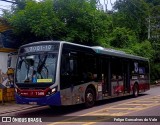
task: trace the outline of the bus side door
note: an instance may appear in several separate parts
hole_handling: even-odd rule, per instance
[[[65,49],[63,49],[62,54],[61,60],[60,75],[60,87],[61,97],[61,101],[62,105],[71,105],[72,103],[72,98],[71,94],[72,96],[72,90],[71,90],[72,88],[71,87],[72,83],[70,75],[70,60],[69,51]]]

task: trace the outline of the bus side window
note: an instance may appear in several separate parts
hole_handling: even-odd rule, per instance
[[[61,88],[66,88],[71,86],[73,83],[74,85],[77,84],[78,80],[78,76],[77,61],[78,63],[77,58],[77,52],[73,52],[68,50],[64,50],[63,53],[61,61],[61,83],[64,85],[60,85],[63,87]]]
[[[97,78],[97,65],[96,62],[97,64],[96,60],[97,61],[95,57],[93,55],[89,55],[88,53],[88,55],[86,54],[85,58],[86,62],[85,65],[86,65],[87,79],[89,81],[95,81]]]
[[[112,74],[112,80],[116,80],[116,75],[114,74]]]
[[[70,80],[70,75],[69,77],[70,73],[70,68],[69,64],[70,66],[69,61],[69,54],[65,51],[63,51],[61,61],[61,65],[60,69],[61,67],[60,76],[60,81],[61,85],[60,83],[60,88],[63,89],[70,87],[70,83],[71,85]]]
[[[140,62],[139,65],[138,69],[139,67],[139,77],[142,79],[148,79],[149,77],[149,67],[148,69],[149,65],[148,67],[148,62]]]
[[[71,75],[73,74],[77,74],[77,60],[72,58],[69,60],[69,67]]]
[[[67,75],[68,74],[69,75],[70,66],[69,65],[69,57],[67,55],[63,55],[62,57],[61,66],[61,75]]]
[[[119,59],[115,59],[114,57],[111,61],[111,80],[122,80],[123,78],[123,74],[122,65],[122,61]]]

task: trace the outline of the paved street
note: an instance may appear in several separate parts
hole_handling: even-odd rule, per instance
[[[69,124],[73,124],[77,125],[84,124],[82,125],[101,124],[107,124],[111,125],[116,124],[120,125],[129,124],[140,124],[138,125],[146,124],[150,125],[151,124],[160,124],[157,122],[105,122],[103,121],[111,121],[115,120],[112,118],[121,118],[121,115],[123,119],[126,118],[132,118],[128,116],[134,116],[133,119],[136,116],[143,116],[147,117],[147,119],[154,121],[155,121],[156,116],[160,116],[160,87],[153,87],[148,91],[136,98],[132,98],[131,96],[117,98],[115,99],[111,99],[98,102],[96,104],[93,108],[85,109],[83,105],[70,106],[66,107],[56,107],[52,109],[47,106],[37,107],[32,107],[27,109],[19,110],[13,112],[5,113],[1,114],[1,116],[12,116],[22,118],[42,118],[42,121],[46,121],[48,122],[36,123],[33,124],[41,125]],[[13,124],[22,124],[20,123],[10,123]],[[7,123],[2,123],[0,124],[4,125]],[[28,125],[32,123],[24,123]],[[139,117],[137,118],[141,119],[143,118]],[[82,116],[80,117],[75,117],[77,116]]]

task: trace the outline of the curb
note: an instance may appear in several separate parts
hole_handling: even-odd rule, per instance
[[[11,113],[24,110],[37,108],[38,107],[42,107],[38,105],[34,105],[36,106],[31,106],[19,108],[16,108],[12,110],[6,111],[2,112],[4,111],[0,112],[0,115],[8,113]],[[15,104],[16,106],[16,103]],[[11,106],[12,106],[12,105],[11,104]]]
[[[160,83],[156,84],[150,85],[151,89],[153,87],[159,87],[160,85]]]

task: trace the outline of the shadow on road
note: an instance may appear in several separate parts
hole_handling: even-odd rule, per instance
[[[79,110],[84,110],[86,109],[84,105],[85,104],[77,104],[79,105],[67,106],[55,106],[51,108],[50,107],[38,108],[33,110],[25,111],[20,112],[15,115],[20,116],[35,117],[46,117],[46,116],[48,117],[61,116],[76,112],[81,111]],[[120,101],[125,100],[127,100],[133,98],[132,96],[127,96],[123,97],[119,97],[110,99],[108,99],[96,102],[95,107],[98,106],[102,106],[106,104],[110,104],[111,103]],[[148,94],[140,94],[139,97],[141,97],[146,95]]]
[[[96,106],[98,106],[106,104],[110,104],[111,103],[120,101],[134,98],[132,95],[128,95],[130,96],[118,97],[109,99],[98,101],[96,104]],[[149,94],[146,94],[142,93],[144,94],[139,94],[139,96],[138,97],[134,97],[136,98],[141,97]]]

